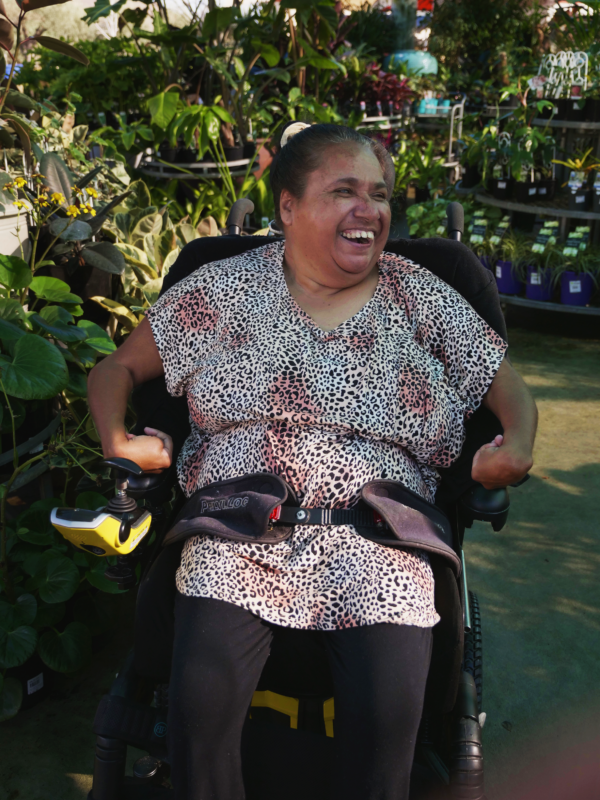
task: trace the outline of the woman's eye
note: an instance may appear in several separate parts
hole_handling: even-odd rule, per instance
[[[345,194],[347,195],[351,194],[351,190],[348,188],[339,188],[338,190],[337,188],[337,192],[341,194]]]

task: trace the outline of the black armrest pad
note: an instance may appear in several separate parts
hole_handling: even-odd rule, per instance
[[[459,499],[459,513],[466,527],[470,528],[475,520],[490,522],[495,531],[499,531],[505,525],[508,515],[510,504],[508,490],[504,488],[489,490],[478,484],[466,492]]]

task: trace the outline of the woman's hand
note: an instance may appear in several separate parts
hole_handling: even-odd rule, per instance
[[[173,451],[173,441],[169,435],[155,429],[147,427],[143,429],[146,435],[137,436],[129,433],[125,433],[125,440],[110,448],[111,453],[105,453],[105,457],[120,457],[129,459],[137,464],[146,472],[159,472],[171,466]]]
[[[481,447],[474,456],[471,475],[474,480],[480,483],[487,489],[502,488],[519,482],[526,475],[533,464],[531,449],[527,446],[522,444],[505,444],[503,435],[498,435],[492,442]]]

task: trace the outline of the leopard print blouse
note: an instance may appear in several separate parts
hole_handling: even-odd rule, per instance
[[[283,272],[284,243],[278,240],[239,256],[206,265],[170,289],[147,313],[163,364],[168,390],[173,395],[187,394],[192,430],[178,460],[178,476],[186,496],[209,483],[254,472],[276,473],[290,483],[305,507],[348,508],[357,503],[362,485],[376,478],[395,479],[432,502],[439,478],[435,467],[447,467],[460,453],[464,437],[464,422],[479,405],[501,363],[507,345],[454,290],[423,267],[385,252],[379,260],[379,281],[372,299],[355,315],[330,332],[320,329],[289,294]],[[381,546],[359,536],[351,526],[297,526],[289,540],[273,545],[238,543],[210,536],[190,538],[185,545],[175,584],[184,595],[219,599],[241,606],[271,623],[294,628],[329,630],[385,622],[431,627],[439,620],[434,605],[434,581],[428,557],[419,551],[407,552]]]

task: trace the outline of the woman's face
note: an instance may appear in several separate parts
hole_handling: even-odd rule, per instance
[[[377,262],[388,237],[391,217],[389,198],[381,167],[375,155],[365,148],[351,143],[343,146],[329,147],[323,154],[320,167],[309,175],[304,196],[298,200],[285,190],[281,193],[280,210],[286,241],[286,258],[292,261],[297,269],[318,270],[331,287],[354,286],[370,273]]]

